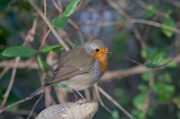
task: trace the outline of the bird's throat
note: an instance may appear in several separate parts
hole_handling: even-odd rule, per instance
[[[98,53],[94,55],[95,59],[97,59],[99,63],[102,75],[105,71],[108,63],[107,60],[107,54],[102,53]]]

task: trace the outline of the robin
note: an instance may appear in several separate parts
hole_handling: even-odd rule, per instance
[[[81,44],[75,48],[67,52],[66,53],[65,55],[60,58],[58,67],[56,69],[52,78],[44,84],[42,86],[29,96],[29,100],[30,99],[36,95],[38,95],[36,94],[47,86],[57,83],[66,84],[69,88],[73,89],[73,92],[77,92],[84,99],[82,95],[77,91],[82,90],[84,90],[93,86],[101,77],[104,73],[106,69],[108,62],[107,58],[108,54],[111,54],[111,52],[108,52],[108,48],[106,44],[99,40],[92,40],[85,43]],[[78,97],[75,94],[76,98]]]

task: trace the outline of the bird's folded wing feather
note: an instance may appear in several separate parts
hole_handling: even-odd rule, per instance
[[[54,83],[60,82],[71,78],[77,75],[85,74],[86,73],[90,71],[93,67],[95,62],[95,58],[92,57],[87,54],[83,48],[76,48],[68,52],[67,53],[67,54],[60,59],[59,68],[58,66],[58,71],[55,75],[53,79],[49,80],[46,84],[48,85]],[[80,46],[78,47],[83,47],[81,46]]]

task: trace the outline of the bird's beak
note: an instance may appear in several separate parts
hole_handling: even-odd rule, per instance
[[[113,54],[111,52],[105,51],[107,52],[103,52],[106,54]]]

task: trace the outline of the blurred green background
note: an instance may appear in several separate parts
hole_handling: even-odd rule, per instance
[[[91,38],[75,29],[69,25],[76,24],[80,30],[98,39],[105,41],[110,48],[123,55],[144,65],[137,64],[114,53],[109,58],[108,73],[119,72],[119,75],[107,79],[103,78],[98,84],[121,105],[136,119],[180,119],[180,75],[179,71],[180,55],[180,29],[180,0],[145,0],[147,1],[140,0],[84,0],[76,12],[67,17],[73,22],[68,22],[67,26],[62,30],[55,29],[59,35],[71,49],[81,43],[91,39]],[[49,28],[29,2],[25,0],[0,0],[0,103],[2,107],[3,97],[10,82],[14,62],[14,58],[6,57],[1,54],[4,50],[13,46],[21,46],[29,32],[35,19],[37,20],[37,24],[35,33],[30,35],[34,39],[26,44],[27,46],[38,51],[43,39]],[[41,85],[40,80],[46,73],[46,79],[52,76],[52,66],[65,51],[49,52],[38,54],[39,60],[35,54],[33,57],[21,58],[20,62],[31,61],[30,65],[18,67],[12,88],[5,104],[6,106],[28,96]],[[31,110],[33,105],[38,98],[38,96],[31,100],[15,106],[0,114],[0,119],[18,119],[27,118]],[[105,96],[101,95],[103,102],[113,113],[107,112],[101,105],[99,110],[94,118],[103,119],[128,119],[128,117],[111,102]],[[46,0],[46,16],[49,21],[60,15],[58,11],[51,0]],[[61,45],[53,34],[54,33],[50,33],[47,38],[43,46]],[[47,100],[43,98],[34,111],[34,117],[48,105]],[[54,0],[57,5],[64,11],[71,0]],[[56,103],[62,103],[58,97],[57,91],[52,88],[51,95]],[[44,2],[41,0],[36,1],[32,0],[44,14]],[[68,91],[65,101],[73,101],[74,97],[72,93]],[[91,99],[97,100],[94,89],[90,89]],[[39,65],[39,67],[33,67],[32,64]],[[125,70],[125,75],[121,74]],[[49,105],[54,104],[49,102]],[[142,71],[140,68],[144,68]],[[61,90],[67,90],[66,88]]]

